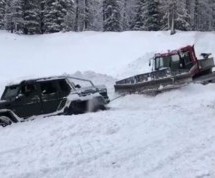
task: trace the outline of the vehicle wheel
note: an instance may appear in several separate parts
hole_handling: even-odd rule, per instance
[[[87,111],[90,112],[96,112],[97,108],[96,102],[97,103],[96,99],[95,98],[90,100],[87,102]]]
[[[12,122],[9,117],[5,116],[0,116],[0,125],[3,127],[5,127],[12,124]]]
[[[98,107],[100,108],[98,109],[103,111],[108,109],[104,106],[106,105],[101,105]]]
[[[66,115],[70,115],[75,114],[73,115],[81,114],[85,113],[87,110],[87,102],[85,101],[73,101],[68,108],[65,108],[64,112]]]
[[[96,112],[100,110],[105,110],[106,109],[104,104],[97,98],[93,98],[95,99],[90,100],[88,104],[88,111],[91,112]]]

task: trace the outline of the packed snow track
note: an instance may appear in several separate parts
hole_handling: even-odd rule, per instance
[[[214,177],[215,173],[214,169],[215,165],[215,135],[214,131],[215,123],[214,117],[215,111],[215,86],[211,85],[206,86],[196,85],[191,85],[177,91],[173,91],[159,95],[155,97],[151,97],[136,95],[130,95],[115,101],[110,106],[112,110],[95,113],[90,113],[82,115],[53,117],[47,118],[39,118],[29,122],[21,123],[12,125],[0,130],[0,142],[2,146],[0,149],[1,156],[0,171],[1,177],[15,177],[19,178],[36,177],[94,177],[171,177]],[[208,93],[202,97],[202,92]]]

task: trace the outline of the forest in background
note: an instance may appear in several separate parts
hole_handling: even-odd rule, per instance
[[[78,32],[83,31],[112,31],[116,32],[125,31],[131,31],[135,30],[140,31],[149,31],[170,30],[174,34],[175,29],[185,31],[215,31],[215,0],[135,0],[0,0],[0,30],[7,30],[13,33],[36,34],[50,33],[64,31],[74,31]]]

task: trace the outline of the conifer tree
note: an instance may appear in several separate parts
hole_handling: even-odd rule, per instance
[[[188,29],[189,31],[191,27],[190,20],[190,14],[189,16],[188,11],[186,8],[186,1],[184,0],[179,1],[175,0],[165,0],[162,2],[162,6],[161,10],[163,14],[163,18],[161,19],[162,25],[162,29],[167,30],[171,30],[171,33],[174,34],[175,30],[175,29],[187,31]]]
[[[65,26],[64,25],[64,19],[67,13],[66,4],[66,0],[47,0],[44,6],[44,21],[43,19],[44,27],[44,31],[47,33],[58,32],[63,30]]]
[[[154,0],[148,0],[146,3],[146,14],[144,15],[146,15],[145,19],[146,17],[145,24],[145,29],[149,31],[156,31],[160,29],[160,20],[159,9],[159,5],[158,1]]]
[[[67,8],[66,15],[64,19],[63,27],[65,31],[74,31],[75,29],[75,11],[74,4],[73,0],[67,0]]]
[[[14,30],[13,16],[12,9],[12,7],[13,1],[10,1],[8,0],[4,2],[6,3],[5,6],[5,10],[4,23],[5,29],[11,32],[12,34]]]
[[[0,0],[0,30],[4,29],[4,23],[5,9],[5,4],[6,6],[5,1],[6,0]]]
[[[138,0],[138,1],[136,5],[136,13],[134,21],[132,27],[133,30],[146,30],[146,19],[147,11],[146,0]]]
[[[26,0],[15,0],[11,1],[13,2],[11,7],[12,19],[12,23],[14,26],[14,32],[19,33],[23,33],[24,25],[24,4]]]
[[[24,12],[24,33],[27,34],[36,34],[41,33],[40,25],[40,0],[24,0],[23,10]]]
[[[121,26],[120,22],[121,18],[120,11],[119,7],[118,2],[117,0],[104,0],[103,3],[103,31],[121,31]]]

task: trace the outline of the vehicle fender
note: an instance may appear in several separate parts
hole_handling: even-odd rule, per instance
[[[17,122],[21,122],[23,119],[18,117],[12,110],[6,109],[0,109],[0,116],[5,116],[10,118],[12,122],[17,123]]]

